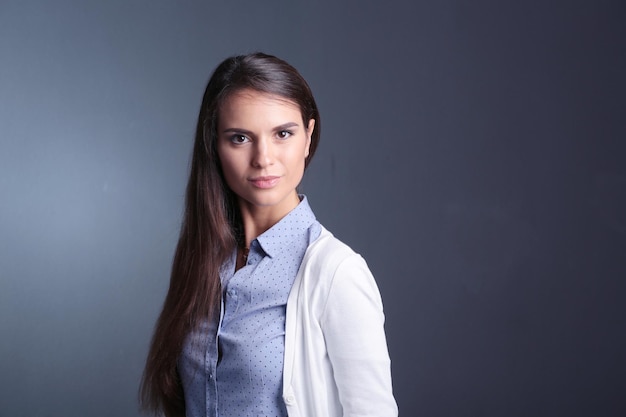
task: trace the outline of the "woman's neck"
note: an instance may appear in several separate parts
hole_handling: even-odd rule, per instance
[[[289,197],[282,204],[274,206],[263,206],[261,207],[252,205],[244,201],[240,201],[240,209],[243,229],[244,231],[244,248],[249,248],[251,241],[269,229],[277,223],[297,206],[300,202],[298,195],[294,192],[293,197]]]

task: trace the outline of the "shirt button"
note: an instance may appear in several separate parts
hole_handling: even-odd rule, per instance
[[[285,403],[288,405],[293,405],[295,402],[295,398],[294,396],[290,394],[285,397]]]

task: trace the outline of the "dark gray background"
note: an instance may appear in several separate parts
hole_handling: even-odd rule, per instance
[[[402,416],[626,416],[626,149],[626,8],[623,1],[550,2],[450,1],[208,1],[122,0],[0,1],[0,416],[5,417],[137,416],[136,391],[151,331],[167,287],[170,262],[177,238],[196,115],[206,81],[213,68],[228,55],[261,50],[281,56],[299,68],[314,89],[322,114],[322,143],[302,187],[322,223],[365,256],[377,279],[384,299],[395,390]]]

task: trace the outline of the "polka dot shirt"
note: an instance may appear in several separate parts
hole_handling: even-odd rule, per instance
[[[320,236],[321,228],[309,206],[306,197],[302,196],[302,202],[275,225],[252,241],[246,265],[235,272],[236,253],[222,266],[221,273],[223,293],[220,311],[212,322],[205,323],[187,337],[179,363],[179,369],[185,396],[187,417],[233,417],[287,416],[282,394],[282,376],[284,348],[286,304],[288,295],[308,245]]]

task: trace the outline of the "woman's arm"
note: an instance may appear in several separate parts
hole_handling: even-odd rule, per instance
[[[354,254],[341,262],[336,271],[332,281],[326,305],[321,319],[321,323],[334,376],[343,410],[344,416],[366,416],[385,417],[397,416],[398,412],[392,389],[390,363],[384,330],[384,317],[381,297],[372,274],[361,256]]]

